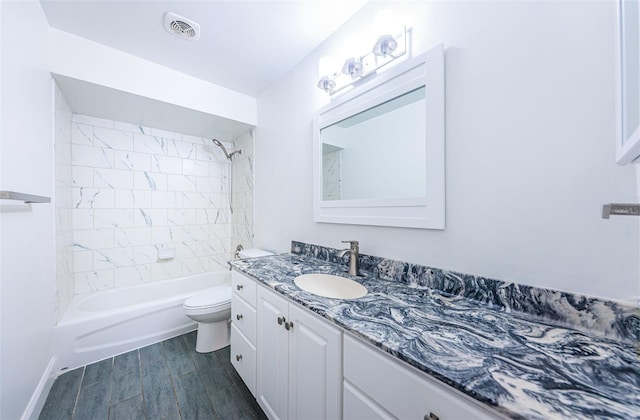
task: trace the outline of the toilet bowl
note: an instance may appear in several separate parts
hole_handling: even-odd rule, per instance
[[[205,353],[217,350],[230,345],[231,304],[231,295],[232,293],[230,285],[224,285],[202,290],[184,302],[183,307],[187,316],[192,319],[198,322],[198,327],[196,347],[196,351],[200,353]],[[246,249],[238,252],[240,259],[251,258],[272,255],[270,252],[258,249]]]
[[[203,290],[198,293],[184,302],[183,307],[187,316],[192,319],[198,322],[198,328],[196,346],[196,351],[200,353],[206,353],[220,349],[229,345],[230,335],[231,295],[231,285],[224,285]]]

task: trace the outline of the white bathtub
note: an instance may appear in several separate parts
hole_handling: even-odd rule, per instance
[[[57,358],[56,369],[73,368],[88,364],[194,330],[198,325],[185,315],[182,306],[185,300],[200,290],[220,285],[230,284],[230,271],[216,271],[170,280],[76,296],[73,299],[63,317],[54,330],[53,345],[54,354]]]

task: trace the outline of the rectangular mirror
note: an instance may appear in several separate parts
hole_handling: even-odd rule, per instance
[[[408,60],[370,79],[343,96],[336,98],[317,114],[314,131],[314,219],[319,222],[444,229],[444,51],[441,45],[413,59]]]
[[[426,112],[425,87],[420,87],[327,127],[321,129],[323,200],[346,200],[374,198],[378,199],[420,197],[426,196],[426,157],[424,116]]]
[[[617,97],[618,123],[617,164],[637,163],[640,153],[640,6],[637,0],[618,0],[617,69],[618,99]]]

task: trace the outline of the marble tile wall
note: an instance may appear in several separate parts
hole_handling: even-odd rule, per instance
[[[323,153],[323,198],[326,200],[339,200],[341,196],[341,186],[340,182],[341,176],[341,167],[340,163],[341,151],[337,150],[327,153]]]
[[[221,150],[208,139],[76,114],[73,118],[71,144],[73,188],[72,187],[75,288],[76,294],[161,280],[225,268],[231,252],[232,221],[228,199],[228,162]],[[162,248],[174,248],[177,256],[169,260],[158,261],[158,250]],[[233,144],[227,144],[227,149],[234,149]]]
[[[242,154],[233,156],[233,188],[232,195],[233,201],[232,224],[232,251],[240,243],[245,249],[253,247],[254,235],[254,207],[253,203],[254,195],[254,185],[253,170],[254,156],[253,137],[252,133],[247,133],[234,141],[234,150],[241,150]]]
[[[74,292],[73,278],[74,274],[73,259],[72,195],[71,137],[72,125],[72,112],[57,84],[54,87],[54,153],[55,187],[53,201],[55,207],[56,279],[56,309],[57,319],[61,318],[69,304]]]

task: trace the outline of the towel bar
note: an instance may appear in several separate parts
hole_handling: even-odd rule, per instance
[[[28,204],[29,203],[47,203],[51,202],[50,197],[47,197],[27,194],[10,191],[0,191],[0,199],[4,199],[17,200],[23,201]]]

